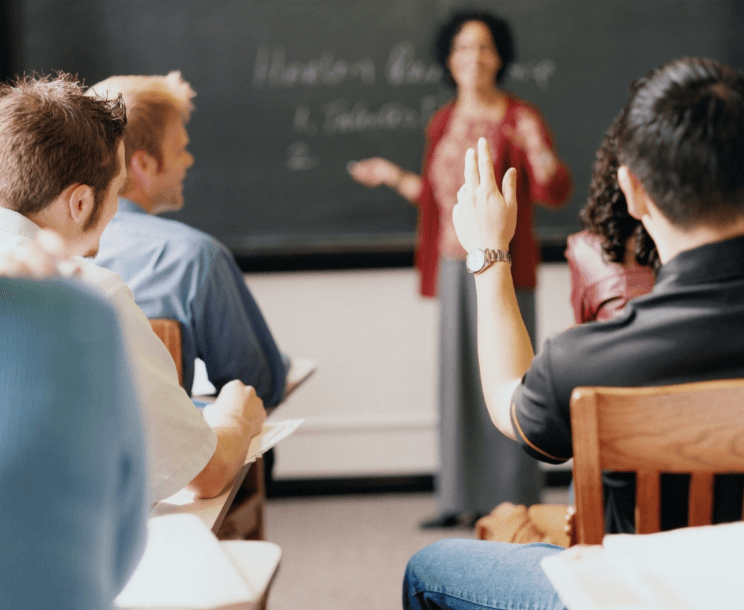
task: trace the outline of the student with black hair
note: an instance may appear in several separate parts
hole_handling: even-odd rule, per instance
[[[666,64],[633,85],[630,98],[620,116],[617,133],[618,181],[631,215],[640,220],[655,243],[661,265],[652,293],[629,301],[622,316],[599,324],[582,324],[550,338],[535,357],[520,316],[508,262],[493,262],[477,277],[479,362],[486,401],[494,425],[537,459],[555,464],[573,457],[569,405],[572,389],[581,386],[650,386],[744,377],[744,174],[740,170],[744,162],[744,74],[707,59],[687,58]],[[409,561],[404,582],[404,607],[472,610],[502,608],[561,609],[565,607],[540,567],[541,559],[564,549],[544,543],[522,545],[450,538],[423,549]],[[465,185],[460,189],[452,220],[463,247],[505,249],[513,235],[516,224],[519,170],[509,169],[498,191],[485,139],[465,157]],[[633,532],[635,480],[623,473],[605,473],[605,522],[608,533]],[[716,480],[715,522],[734,521],[741,519],[742,488],[740,475]],[[686,517],[668,509],[686,503],[662,501],[661,529],[679,527]],[[681,498],[686,489],[685,481],[662,477],[662,496]]]

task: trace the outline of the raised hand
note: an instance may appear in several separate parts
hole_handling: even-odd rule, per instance
[[[517,209],[516,190],[516,170],[512,167],[504,174],[501,193],[497,187],[490,153],[487,142],[484,138],[480,138],[477,145],[478,151],[471,149],[467,151],[465,161],[465,183],[458,192],[458,201],[453,210],[453,222],[460,244],[468,251],[474,248],[486,248],[507,250],[516,230]]]

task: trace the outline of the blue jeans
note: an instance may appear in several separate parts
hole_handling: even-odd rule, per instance
[[[562,547],[542,543],[528,544],[516,544],[464,539],[446,539],[426,547],[411,558],[406,569],[403,587],[403,610],[429,610],[440,609],[465,610],[566,610],[564,605],[539,564],[542,558],[563,551]]]

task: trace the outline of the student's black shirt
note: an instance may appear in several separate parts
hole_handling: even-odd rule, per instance
[[[541,461],[560,463],[572,457],[569,403],[573,388],[581,386],[654,386],[708,380],[744,377],[744,236],[681,252],[660,269],[655,287],[650,294],[631,300],[620,317],[610,321],[590,323],[575,327],[548,339],[515,392],[511,410],[513,427],[519,441],[527,452]],[[611,473],[605,475],[605,498],[606,528],[608,532],[633,532],[634,486],[633,475]],[[737,521],[741,516],[742,477],[717,477],[714,521]],[[662,529],[685,525],[687,514],[673,514],[665,505],[664,498],[686,492],[690,477],[666,475],[662,480]]]

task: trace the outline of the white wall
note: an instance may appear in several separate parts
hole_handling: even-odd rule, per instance
[[[436,362],[438,302],[418,297],[416,272],[412,269],[282,273],[249,275],[245,278],[266,317],[280,348],[290,356],[314,358],[319,369],[311,379],[276,410],[275,419],[303,417],[306,423],[277,449],[276,479],[346,476],[429,474],[435,471],[437,460]],[[537,299],[539,343],[546,336],[571,324],[568,268],[563,264],[545,264],[540,269]]]

